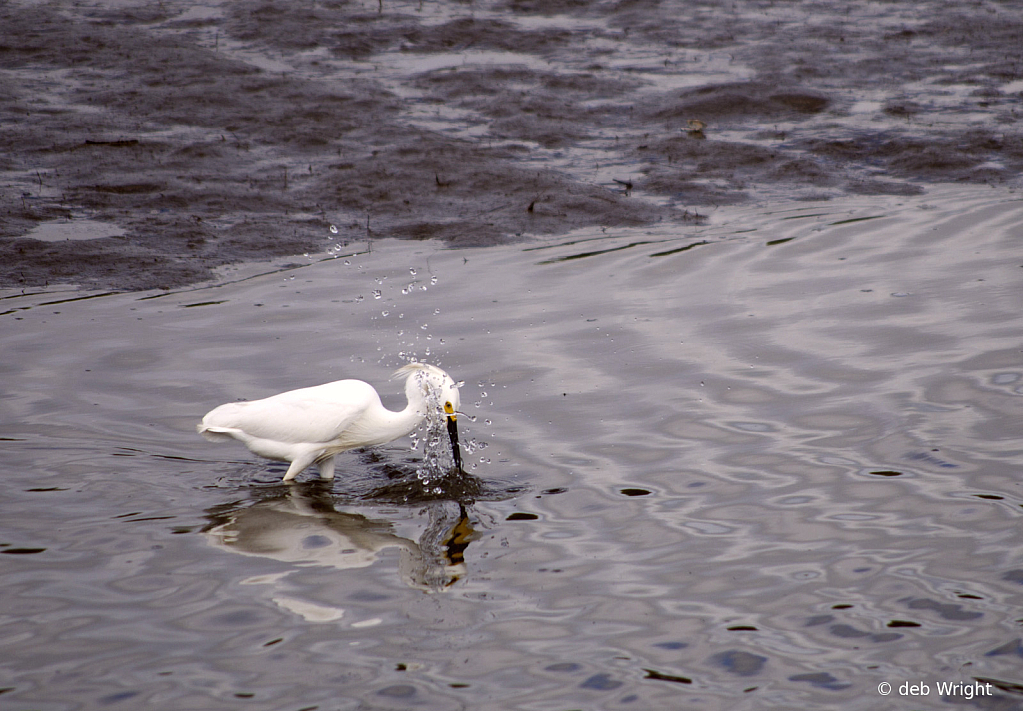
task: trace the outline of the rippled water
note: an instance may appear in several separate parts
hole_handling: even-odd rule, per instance
[[[4,294],[0,464],[5,482],[0,539],[1,705],[14,709],[170,708],[207,709],[932,708],[967,700],[938,694],[937,682],[991,681],[994,695],[969,702],[985,708],[1017,708],[1023,683],[1023,562],[1020,558],[1023,362],[1020,324],[1023,204],[1015,193],[985,189],[935,191],[913,198],[870,198],[721,209],[703,226],[638,231],[606,230],[523,246],[450,251],[432,243],[356,243],[283,271],[226,273],[224,286],[172,294]],[[340,457],[335,482],[281,486],[284,466],[256,459],[240,446],[208,444],[194,433],[195,422],[214,405],[349,376],[373,382],[391,408],[402,406],[401,384],[387,380],[401,355],[434,362],[464,381],[462,431],[470,477],[435,499],[401,487],[422,454],[406,441]],[[905,681],[930,685],[927,697],[899,696]]]

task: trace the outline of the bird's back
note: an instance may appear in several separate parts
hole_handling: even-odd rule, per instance
[[[218,440],[227,438],[244,439],[250,438],[284,444],[335,442],[368,408],[381,407],[379,397],[372,386],[360,380],[341,380],[317,386],[290,391],[259,400],[223,404],[206,414],[199,428],[200,433],[209,439]]]

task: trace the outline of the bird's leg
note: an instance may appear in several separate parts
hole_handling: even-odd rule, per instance
[[[335,460],[334,454],[317,461],[320,479],[331,480],[334,478]]]
[[[292,480],[315,460],[316,452],[308,452],[300,455],[291,461],[290,465],[282,481],[287,482]]]

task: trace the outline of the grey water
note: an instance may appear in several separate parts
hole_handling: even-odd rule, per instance
[[[103,708],[233,709],[920,708],[1019,708],[1022,674],[1023,341],[1021,337],[1023,204],[1016,192],[984,188],[936,188],[914,197],[867,197],[721,208],[705,224],[649,230],[594,230],[515,246],[452,250],[434,242],[355,242],[304,258],[225,271],[219,285],[170,293],[4,292],[0,301],[0,476],[0,708],[48,711]],[[339,457],[337,479],[321,484],[312,469],[294,486],[281,485],[284,466],[197,437],[194,424],[212,406],[351,376],[371,382],[393,410],[403,405],[401,384],[387,378],[410,357],[435,363],[461,381],[466,478],[437,493],[407,488],[424,451],[407,440]]]

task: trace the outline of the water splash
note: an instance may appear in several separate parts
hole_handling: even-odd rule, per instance
[[[417,442],[423,444],[423,458],[416,471],[416,477],[426,485],[445,477],[456,468],[447,428],[447,420],[441,400],[441,391],[423,377],[419,381],[427,391],[427,415],[416,434]]]

